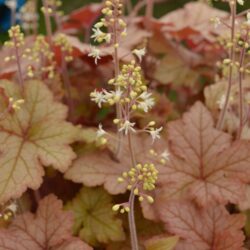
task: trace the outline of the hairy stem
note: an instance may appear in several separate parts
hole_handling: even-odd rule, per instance
[[[234,0],[233,4],[230,5],[231,9],[231,17],[232,21],[231,26],[231,41],[232,45],[230,49],[230,53],[229,57],[230,61],[230,66],[228,84],[225,103],[219,117],[216,128],[220,130],[223,128],[225,116],[227,111],[230,97],[231,90],[233,82],[233,71],[235,63],[235,29],[236,11],[236,1]]]
[[[115,74],[115,79],[117,79],[119,75],[120,71],[120,66],[118,52],[118,47],[116,46],[118,43],[118,30],[117,32],[118,19],[117,21],[118,11],[116,7],[115,10],[115,19],[113,27],[114,37],[113,46],[114,44],[114,53],[113,58],[114,62]],[[117,159],[119,159],[122,148],[122,134],[117,128],[117,135],[118,139],[117,142],[116,151],[115,156],[116,154]],[[122,116],[121,111],[121,107],[119,103],[117,103],[116,106],[116,116],[119,120]],[[116,89],[117,91],[117,86]]]
[[[133,188],[130,193],[129,202],[129,206],[130,210],[128,214],[129,224],[130,233],[131,243],[131,249],[134,250],[139,250],[137,235],[135,220],[134,213],[134,203],[135,199],[134,190]]]
[[[24,88],[24,83],[22,74],[21,63],[19,52],[19,50],[17,46],[17,42],[15,37],[14,39],[15,47],[15,54],[17,65],[18,80],[20,87],[21,85],[22,91]]]
[[[129,206],[130,210],[128,214],[129,225],[131,242],[131,249],[134,250],[139,250],[138,243],[138,239],[137,235],[135,219],[134,214],[134,204],[135,198],[134,191],[136,187],[136,185],[134,185],[131,190],[129,200]],[[128,142],[131,160],[132,162],[132,164],[133,168],[136,164],[136,161],[133,148],[131,134],[129,131],[128,136]]]

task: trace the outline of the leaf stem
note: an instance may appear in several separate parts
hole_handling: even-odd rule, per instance
[[[230,4],[231,10],[231,17],[232,21],[231,26],[231,39],[232,47],[231,45],[229,60],[230,58],[230,69],[229,74],[228,85],[226,94],[226,98],[224,106],[220,114],[217,124],[216,128],[220,130],[223,128],[225,117],[228,107],[230,96],[232,86],[233,82],[233,71],[235,63],[235,35],[236,31],[235,27],[236,13],[236,0],[234,0],[234,2]]]

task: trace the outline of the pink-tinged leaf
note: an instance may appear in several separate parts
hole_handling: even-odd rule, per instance
[[[250,143],[245,141],[231,143],[231,137],[227,134],[215,129],[211,114],[208,111],[199,101],[191,109],[188,113],[184,114],[183,119],[170,123],[168,127],[169,138],[171,153],[171,160],[164,169],[160,180],[165,190],[160,194],[167,199],[179,197],[194,199],[199,205],[204,206],[215,200],[220,203],[226,203],[229,201],[233,203],[237,203],[244,199],[246,184],[249,180],[250,162]]]
[[[62,172],[66,171],[74,158],[75,154],[69,145],[75,141],[79,130],[66,121],[67,113],[67,107],[53,100],[53,96],[49,89],[41,82],[35,81],[25,82],[23,94],[19,86],[14,83],[6,81],[0,81],[0,87],[4,88],[7,96],[12,97],[14,101],[24,99],[24,103],[20,107],[20,109],[6,115],[5,119],[0,120],[0,168],[1,172],[0,183],[0,201],[3,202],[11,198],[18,198],[28,188],[37,189],[41,184],[44,173],[43,166],[52,166],[56,169]]]
[[[82,183],[89,187],[93,187],[104,184],[104,188],[112,194],[118,194],[126,190],[126,183],[118,183],[117,178],[125,171],[129,169],[130,161],[126,158],[120,163],[112,159],[108,152],[104,151],[100,151],[85,155],[79,158],[74,162],[72,167],[67,171],[65,175],[66,179],[69,179],[77,183]]]
[[[239,209],[242,211],[249,210],[250,208],[250,185],[247,185],[246,191],[246,195],[245,199],[241,202],[239,204]]]
[[[159,21],[172,25],[167,25],[164,27],[164,31],[175,33],[177,36],[181,36],[182,33],[190,34],[193,38],[193,39],[199,42],[204,38],[210,41],[215,42],[215,36],[212,35],[213,31],[215,30],[210,20],[215,17],[222,18],[227,18],[229,13],[211,7],[204,3],[196,2],[192,2],[185,5],[183,9],[181,9],[172,12],[162,17]]]
[[[72,238],[62,244],[55,249],[52,250],[92,250],[93,248],[88,245],[84,242],[78,238],[72,237]]]
[[[64,31],[75,31],[80,30],[84,28],[90,28],[93,24],[96,19],[101,15],[101,10],[103,6],[102,4],[98,4],[94,3],[96,4],[90,4],[74,11],[69,14],[65,19],[62,24],[62,27]]]
[[[132,166],[131,157],[129,153],[128,146],[126,142],[124,142],[123,151],[122,150],[120,161],[114,159],[114,155],[111,150],[106,150],[95,152],[81,156],[76,160],[74,162],[72,167],[67,171],[65,175],[66,179],[72,180],[77,183],[82,183],[89,187],[93,187],[101,185],[104,185],[104,188],[111,194],[117,194],[125,192],[126,190],[127,183],[118,183],[117,178],[121,176],[124,171],[128,171]],[[133,137],[133,141],[136,158],[138,163],[157,163],[160,157],[156,158],[149,153],[150,149],[154,149],[157,153],[161,154],[166,147],[165,143],[159,140],[154,144],[152,146],[152,140],[148,136],[147,138],[141,137]],[[115,145],[115,142],[110,141],[109,143],[113,146]]]
[[[53,195],[49,195],[39,202],[39,206],[35,215],[28,212],[22,215],[18,215],[8,229],[0,229],[0,249],[2,250],[6,249],[13,250],[25,250],[29,249],[38,250],[50,249],[55,250],[77,249],[71,247],[77,246],[79,250],[90,250],[91,248],[84,243],[81,244],[77,239],[73,239],[72,236],[73,216],[71,212],[67,212],[63,211],[63,203]],[[69,249],[64,247],[69,246]]]
[[[244,235],[242,230],[241,230],[244,225],[245,217],[239,214],[230,215],[224,207],[225,206],[209,204],[206,208],[202,209],[197,208],[192,202],[171,202],[162,206],[160,213],[161,218],[166,224],[166,229],[173,234],[180,236],[180,241],[177,245],[176,250],[209,250],[213,249],[218,250],[243,250]]]

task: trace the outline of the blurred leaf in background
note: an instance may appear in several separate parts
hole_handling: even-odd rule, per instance
[[[163,0],[155,4],[154,15],[156,17],[160,17],[167,13],[179,8],[183,7],[186,3],[191,2],[195,2],[191,0]],[[0,30],[0,44],[6,40],[7,38],[6,30],[9,26],[11,17],[10,16],[10,12],[4,3],[13,0],[0,0],[0,25],[2,19],[2,27]],[[62,0],[62,9],[65,14],[67,14],[74,10],[87,5],[91,3],[98,3],[102,1],[98,0]],[[45,30],[44,19],[40,12],[40,8],[42,4],[42,0],[38,0],[39,12],[40,16],[39,25],[39,32],[44,34]],[[224,2],[212,1],[212,4],[216,7],[226,10],[228,6]],[[244,9],[250,8],[250,1],[247,1],[244,6]],[[19,8],[26,0],[17,0]],[[132,0],[133,5],[137,4],[139,0]],[[239,7],[239,11],[243,11],[243,7]],[[208,0],[199,0],[197,1],[208,2]]]

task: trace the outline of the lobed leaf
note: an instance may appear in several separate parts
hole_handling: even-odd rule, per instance
[[[161,181],[165,191],[160,194],[165,199],[175,198],[179,197],[193,199],[201,206],[207,206],[210,202],[215,201],[226,204],[228,202],[237,203],[241,201],[245,195],[246,184],[249,180],[250,162],[250,143],[245,141],[239,141],[232,144],[230,135],[215,129],[211,115],[205,107],[198,101],[187,114],[184,115],[182,120],[171,122],[168,127],[170,146],[172,152],[171,156],[171,160],[164,169],[164,174],[161,175]]]
[[[42,82],[34,81],[25,82],[23,94],[19,86],[11,82],[5,81],[0,81],[0,87],[4,88],[7,96],[11,97],[15,100],[24,99],[25,102],[17,112],[7,114],[4,120],[0,120],[0,168],[1,172],[0,183],[0,201],[3,202],[11,198],[18,198],[28,188],[36,189],[40,186],[44,172],[42,166],[52,166],[61,172],[65,172],[75,157],[75,154],[69,145],[76,140],[78,130],[71,124],[65,121],[67,114],[67,107],[54,101],[52,93],[49,90]]]
[[[165,203],[160,212],[161,219],[166,223],[166,229],[170,232],[179,236],[180,236],[181,240],[177,245],[176,250],[208,250],[212,249],[221,250],[239,250],[243,249],[244,235],[241,229],[244,225],[245,217],[239,214],[230,215],[222,205],[214,205],[213,203],[209,205],[204,210],[197,207],[191,202],[185,202],[181,201],[179,202],[172,202],[168,204]]]
[[[79,235],[81,239],[85,240],[85,241],[95,245],[98,243],[107,243],[110,241],[122,241],[125,237],[122,226],[121,220],[115,218],[115,214],[112,210],[112,200],[110,195],[100,188],[92,189],[85,187],[80,190],[80,191],[76,197],[67,205],[67,209],[73,211],[75,219],[74,228],[74,232]]]
[[[0,229],[0,249],[3,250],[9,249],[10,250],[28,250],[26,249],[41,250],[47,249],[56,250],[64,250],[77,249],[75,247],[80,250],[92,250],[89,246],[72,237],[73,216],[70,212],[66,212],[61,209],[63,209],[62,202],[53,195],[49,195],[39,202],[39,206],[35,215],[28,212],[22,215],[18,215],[8,229]]]

